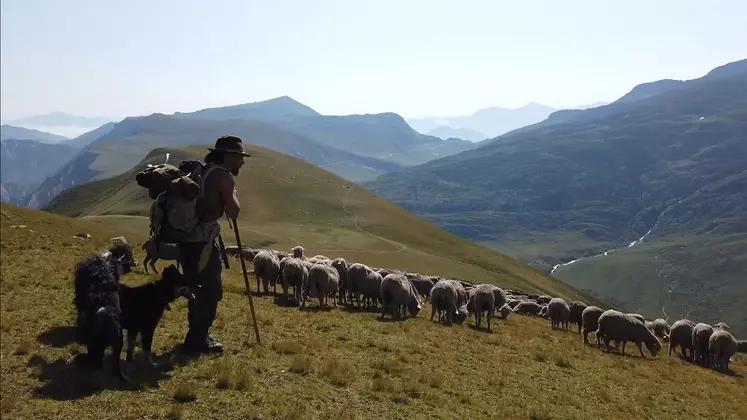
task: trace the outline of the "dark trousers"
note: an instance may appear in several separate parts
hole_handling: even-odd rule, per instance
[[[208,263],[202,272],[197,273],[199,260],[204,243],[180,243],[184,273],[196,298],[188,303],[188,321],[189,329],[184,341],[186,346],[204,347],[208,342],[208,334],[216,315],[218,302],[222,299],[222,263],[218,247],[213,244]]]

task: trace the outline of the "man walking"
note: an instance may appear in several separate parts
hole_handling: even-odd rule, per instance
[[[208,332],[216,316],[218,302],[222,299],[222,262],[216,239],[221,230],[218,221],[224,214],[230,219],[237,218],[240,208],[235,186],[235,177],[244,163],[244,157],[251,157],[248,153],[244,152],[242,140],[234,136],[224,136],[217,139],[215,145],[205,157],[206,168],[203,177],[203,187],[196,205],[196,211],[200,222],[194,230],[187,241],[180,243],[184,273],[193,288],[195,299],[190,300],[188,307],[188,319],[189,329],[184,341],[184,351],[191,354],[210,353],[220,353],[224,350],[222,344],[215,342]]]

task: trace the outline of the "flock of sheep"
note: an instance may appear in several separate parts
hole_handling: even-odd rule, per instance
[[[382,319],[388,312],[394,319],[403,319],[408,311],[415,318],[421,309],[421,297],[432,304],[431,321],[438,313],[438,321],[450,325],[463,323],[470,314],[474,314],[476,327],[480,329],[484,314],[488,330],[491,330],[491,318],[496,314],[504,320],[512,313],[542,317],[550,320],[552,330],[558,328],[568,330],[570,324],[576,324],[584,344],[589,344],[588,334],[594,331],[598,348],[603,341],[606,353],[611,350],[610,343],[621,344],[621,353],[625,354],[625,346],[628,341],[635,343],[644,359],[643,344],[654,357],[662,349],[662,341],[669,341],[669,357],[678,345],[683,357],[695,363],[723,372],[727,371],[730,360],[736,352],[747,353],[747,340],[737,340],[730,332],[727,323],[711,325],[683,319],[670,326],[664,318],[648,322],[639,314],[625,313],[612,309],[606,310],[577,301],[569,303],[563,299],[506,289],[488,284],[474,285],[466,281],[405,272],[396,269],[372,268],[360,263],[349,264],[342,258],[331,259],[320,254],[307,259],[301,246],[294,247],[290,253],[274,250],[251,250],[228,246],[226,253],[235,256],[242,252],[245,258],[252,261],[258,289],[268,295],[270,285],[277,296],[277,284],[281,285],[283,298],[288,299],[288,291],[293,288],[293,301],[303,307],[310,298],[318,298],[320,307],[328,306],[328,298],[332,296],[334,304],[353,305],[359,308],[377,308],[380,303]]]

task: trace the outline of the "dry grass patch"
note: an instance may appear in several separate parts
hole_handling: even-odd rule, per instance
[[[329,380],[333,385],[340,386],[345,386],[354,381],[356,372],[354,366],[347,362],[341,361],[336,358],[332,358],[327,361],[320,373]]]
[[[182,382],[176,385],[173,397],[175,401],[180,402],[189,402],[197,400],[196,387],[194,384],[187,382]]]
[[[294,358],[289,368],[289,371],[300,375],[307,375],[311,373],[311,369],[312,361],[311,357],[304,355],[299,355]]]

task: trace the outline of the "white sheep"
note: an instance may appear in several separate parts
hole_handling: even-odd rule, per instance
[[[488,284],[480,284],[470,291],[468,299],[469,299],[468,308],[473,311],[475,319],[476,328],[480,328],[483,313],[487,312],[487,329],[491,331],[491,319],[495,311],[495,297],[494,290],[498,287]]]
[[[159,259],[169,261],[176,261],[176,266],[178,270],[180,267],[181,252],[178,244],[174,243],[161,242],[159,243],[152,239],[147,239],[141,248],[146,251],[146,256],[143,262],[143,265],[146,273],[149,273],[148,268],[149,263],[154,272],[158,272],[155,264]]]
[[[647,328],[645,324],[636,317],[614,310],[606,310],[600,317],[598,321],[598,328],[596,334],[598,338],[604,341],[606,353],[610,351],[610,341],[613,340],[619,343],[622,342],[621,354],[625,355],[625,346],[627,341],[633,341],[639,349],[641,357],[645,358],[641,345],[644,344],[652,355],[656,356],[661,347],[661,343],[652,331]]]
[[[268,284],[271,284],[276,295],[277,295],[276,284],[280,274],[280,261],[276,254],[270,251],[262,250],[256,254],[253,260],[254,271],[257,283],[257,290],[260,291],[260,279],[262,282],[263,289],[265,294],[269,294]]]
[[[308,282],[309,271],[305,264],[298,258],[286,258],[280,263],[283,267],[281,273],[282,281],[281,285],[283,290],[283,297],[287,296],[288,287],[293,287],[293,295],[297,303],[300,305],[302,301],[302,288],[304,284]]]
[[[538,315],[542,308],[543,307],[534,301],[530,300],[526,300],[521,302],[514,308],[514,312],[519,314],[528,315]]]
[[[347,270],[347,300],[351,305],[354,299],[357,304],[358,308],[361,308],[361,294],[364,301],[370,300],[375,306],[379,299],[381,284],[383,278],[378,272],[363,264],[359,263],[352,263]]]
[[[513,313],[512,309],[508,304],[504,304],[499,310],[499,315],[501,319],[507,319],[509,315]]]
[[[652,321],[647,321],[646,324],[659,338],[664,340],[668,340],[671,329],[670,325],[663,319],[659,318]]]
[[[568,330],[570,314],[570,307],[564,299],[560,298],[552,298],[548,304],[547,309],[547,314],[551,322],[551,328],[554,329],[558,327]]]
[[[578,326],[578,330],[579,334],[581,333],[582,323],[582,314],[584,310],[588,305],[581,301],[574,301],[570,304],[570,308],[569,323],[571,324],[575,324]]]
[[[291,252],[294,258],[303,259],[305,259],[304,253],[305,249],[301,246],[300,245],[291,249]]]
[[[726,329],[718,329],[709,337],[709,350],[711,358],[711,366],[716,370],[725,373],[728,371],[728,365],[731,357],[737,352],[743,352],[747,351],[747,343],[739,341]]]
[[[458,299],[457,287],[454,283],[446,280],[440,280],[432,288],[429,296],[432,309],[430,320],[433,321],[434,314],[439,313],[438,322],[446,321],[448,325],[452,325],[455,317],[459,316],[457,303]]]
[[[339,289],[339,274],[337,270],[330,265],[321,263],[317,263],[312,265],[309,271],[308,281],[309,285],[309,297],[314,298],[319,298],[319,307],[327,306],[327,299],[329,294],[333,292],[333,302],[337,307],[337,292]]]
[[[589,332],[595,332],[598,328],[598,321],[604,310],[596,306],[587,306],[582,312],[582,320],[581,333],[583,337],[583,344],[589,344],[588,337]],[[601,343],[600,337],[597,337],[597,347],[599,347]]]
[[[705,367],[709,367],[711,361],[711,357],[709,353],[709,339],[714,332],[714,328],[711,325],[703,323],[697,323],[692,330],[692,346],[693,362],[698,363]]]
[[[669,354],[670,358],[673,351],[679,344],[682,357],[691,360],[693,359],[692,337],[692,333],[695,323],[687,319],[683,319],[675,322],[672,326],[670,331],[668,356]],[[689,350],[689,357],[686,353],[686,350]]]
[[[380,292],[380,297],[382,304],[381,318],[383,319],[388,309],[393,319],[404,318],[405,314],[405,308],[409,311],[412,317],[416,317],[421,309],[421,305],[418,292],[404,274],[390,274],[385,276],[382,282]]]
[[[339,279],[338,290],[333,291],[337,294],[339,291],[339,299],[344,306],[348,300],[346,298],[348,286],[347,276],[348,264],[344,258],[336,258],[331,262],[331,266],[337,270]]]

